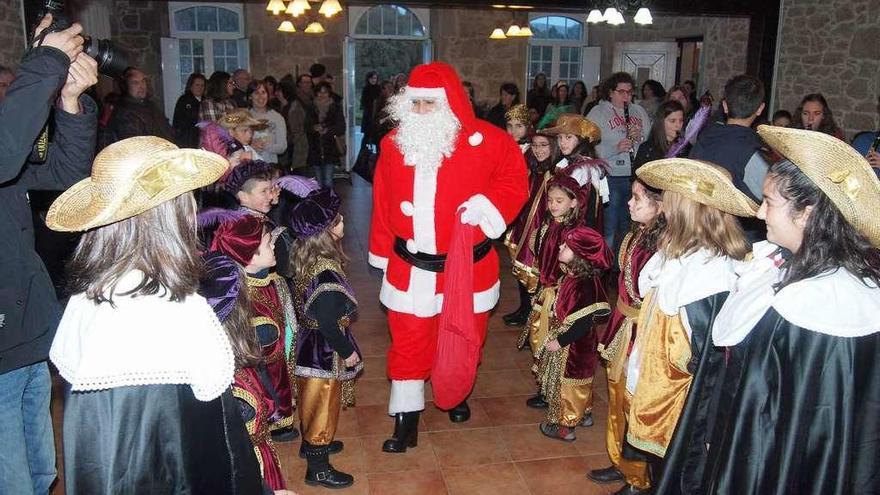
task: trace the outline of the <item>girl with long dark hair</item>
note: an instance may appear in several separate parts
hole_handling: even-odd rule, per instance
[[[791,125],[796,128],[816,131],[831,135],[839,139],[844,139],[844,134],[834,119],[832,111],[825,97],[820,93],[815,93],[804,96],[794,115],[794,120]]]
[[[199,119],[199,109],[206,90],[206,78],[201,73],[193,73],[188,78],[184,94],[180,96],[175,106],[172,125],[175,135],[176,144],[181,147],[194,148],[199,148],[199,130],[196,126]]]
[[[880,401],[880,287],[880,227],[876,213],[880,200],[880,185],[867,162],[845,143],[823,133],[763,125],[757,131],[767,144],[787,159],[772,166],[764,181],[763,201],[757,216],[767,223],[767,241],[754,246],[754,260],[742,268],[737,287],[717,319],[712,336],[717,345],[729,348],[727,371],[721,384],[724,421],[716,420],[705,478],[709,480],[700,493],[777,494],[787,493],[826,494],[867,493],[876,490],[880,463],[878,405]]]
[[[671,100],[660,104],[653,119],[651,132],[648,138],[639,148],[633,164],[634,170],[648,162],[666,157],[667,151],[679,138],[684,124],[684,109],[678,101]]]

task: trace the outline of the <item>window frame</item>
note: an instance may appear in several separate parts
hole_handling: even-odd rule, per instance
[[[168,1],[169,17],[169,23],[170,33],[169,37],[173,38],[184,39],[203,38],[235,40],[246,37],[245,32],[244,5],[232,3],[206,3],[174,1]],[[175,21],[175,13],[184,10],[197,7],[210,7],[229,10],[237,14],[238,18],[238,29],[234,32],[208,31],[194,31],[178,30]]]
[[[529,26],[534,20],[546,17],[560,17],[569,19],[581,24],[581,40],[557,39],[543,39],[529,38],[527,47],[524,88],[529,89],[536,74],[531,74],[532,55],[532,47],[538,46],[551,48],[551,73],[545,73],[548,79],[548,85],[556,84],[560,79],[560,70],[562,65],[570,62],[562,62],[560,54],[562,47],[577,48],[580,61],[576,79],[565,79],[571,85],[576,80],[585,80],[585,66],[586,58],[584,48],[588,47],[588,24],[586,20],[586,15],[550,12],[529,12]]]
[[[349,31],[351,37],[359,39],[384,39],[407,40],[426,40],[430,39],[430,10],[423,8],[415,8],[400,4],[392,3],[386,4],[379,4],[368,6],[352,6],[348,7],[349,21]],[[386,6],[399,7],[408,10],[421,24],[424,33],[422,36],[402,35],[389,35],[361,34],[357,32],[357,27],[363,16],[368,14],[373,8]]]

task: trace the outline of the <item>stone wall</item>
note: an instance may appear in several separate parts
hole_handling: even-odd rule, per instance
[[[786,0],[783,5],[782,25],[775,90],[775,106],[794,112],[804,95],[821,91],[827,99],[837,122],[851,139],[857,131],[878,129],[877,100],[880,90],[880,26],[877,22],[877,13],[880,8],[880,0]]]
[[[163,94],[161,62],[161,38],[169,34],[168,9],[167,1],[161,0],[91,0],[105,3],[109,8],[112,39],[128,56],[130,65],[139,67],[150,76],[153,100],[161,105]]]
[[[518,12],[515,17],[511,17],[511,12],[494,10],[432,9],[432,39],[434,47],[434,58],[451,64],[458,70],[462,80],[473,82],[477,101],[486,106],[495,105],[498,101],[498,93],[500,85],[506,82],[515,82],[524,96],[527,88],[522,87],[526,72],[527,54],[527,41],[523,39],[489,40],[488,37],[494,27],[506,28],[514,18],[519,26],[527,23],[527,14]]]
[[[678,38],[703,36],[702,67],[699,84],[699,93],[709,89],[717,99],[723,92],[723,86],[728,79],[746,70],[749,29],[749,19],[737,17],[655,16],[653,25],[639,26],[629,22],[622,26],[590,25],[588,29],[589,42],[590,46],[600,46],[602,50],[601,74],[603,78],[612,73],[614,52],[614,43],[619,42],[642,42],[673,41]]]
[[[22,0],[5,0],[0,2],[0,64],[15,69],[17,67],[24,49],[24,29],[21,14],[22,4]]]

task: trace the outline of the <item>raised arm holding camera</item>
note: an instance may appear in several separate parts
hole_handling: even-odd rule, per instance
[[[82,27],[77,24],[43,35],[52,22],[52,16],[46,16],[36,28],[34,45],[23,57],[17,75],[0,106],[0,438],[4,450],[0,463],[0,494],[47,494],[56,474],[54,440],[49,408],[51,384],[46,358],[61,311],[50,277],[34,249],[34,233],[28,191],[65,189],[88,175],[94,155],[96,135],[96,104],[82,92],[97,82],[97,62],[83,53]],[[53,108],[55,129],[52,143],[40,142],[35,146]],[[30,163],[29,158],[35,150],[46,161],[42,164]]]

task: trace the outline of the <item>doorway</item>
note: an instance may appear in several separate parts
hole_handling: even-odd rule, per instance
[[[346,38],[343,64],[345,68],[345,108],[347,128],[347,142],[351,144],[347,149],[346,169],[350,170],[361,148],[363,134],[361,129],[363,112],[361,105],[361,95],[366,83],[366,75],[373,70],[378,73],[380,82],[393,79],[398,74],[408,75],[413,67],[432,60],[432,47],[429,35],[429,9],[412,9],[396,5],[378,5],[373,7],[349,7],[350,36]]]
[[[676,70],[676,84],[680,84],[689,80],[695,82],[695,88],[700,88],[701,76],[701,56],[703,48],[703,37],[698,37],[682,38],[676,39],[679,49],[679,55]]]
[[[633,75],[636,82],[636,88],[640,88],[646,80],[651,79],[658,81],[666,88],[674,85],[675,81],[678,44],[674,42],[616,42],[614,49],[613,72],[626,72]]]

